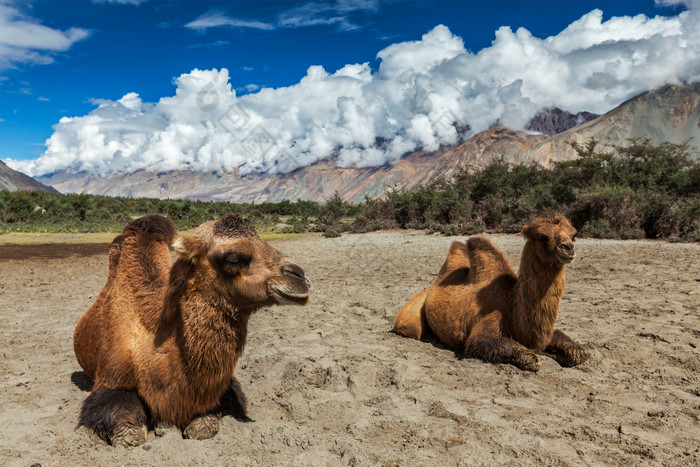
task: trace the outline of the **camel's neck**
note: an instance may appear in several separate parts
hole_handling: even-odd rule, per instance
[[[184,313],[183,317],[184,357],[193,374],[209,374],[222,372],[228,375],[232,375],[236,363],[243,352],[247,335],[248,313],[241,313],[219,297],[204,293],[195,293],[188,301],[191,305]]]
[[[565,282],[565,267],[559,263],[545,263],[538,258],[533,244],[529,240],[524,247],[515,291],[512,330],[515,338],[524,345],[531,349],[543,350],[549,342],[554,331],[560,302],[563,293]]]
[[[187,372],[191,377],[206,380],[223,378],[227,383],[233,373],[234,367],[244,348],[247,332],[247,325],[250,313],[238,310],[230,303],[218,294],[212,280],[206,274],[191,269],[187,278],[176,283],[171,279],[171,287],[166,297],[166,310],[169,306],[172,322],[169,331],[173,333]],[[219,383],[212,380],[212,384]]]

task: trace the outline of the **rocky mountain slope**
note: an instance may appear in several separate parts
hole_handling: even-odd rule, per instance
[[[20,172],[13,170],[1,161],[0,162],[0,190],[16,191],[17,190],[37,190],[57,193],[57,190],[49,186],[47,186]]]
[[[527,126],[527,130],[541,133],[548,136],[560,133],[594,119],[600,116],[589,112],[579,112],[575,114],[556,108],[550,108],[541,111],[531,119]]]
[[[700,144],[700,84],[684,86],[668,85],[633,98],[604,115],[549,137],[542,134],[528,134],[501,127],[490,128],[456,147],[443,148],[431,153],[420,151],[409,155],[394,165],[369,168],[340,168],[330,159],[284,174],[249,174],[241,177],[237,172],[197,172],[175,171],[157,173],[142,171],[102,178],[83,173],[74,174],[61,172],[37,179],[64,192],[82,192],[115,196],[210,199],[238,202],[256,202],[304,199],[323,201],[337,192],[345,200],[359,202],[366,196],[378,196],[391,186],[414,187],[438,177],[448,178],[465,166],[483,166],[495,158],[510,162],[534,162],[545,165],[553,161],[573,159],[577,155],[569,143],[573,141],[583,143],[594,137],[599,143],[599,148],[604,149],[626,144],[629,138],[649,138],[654,145],[664,142],[680,143],[692,137],[695,144]],[[543,132],[555,131],[587,116],[561,113],[549,110],[533,126]]]
[[[540,160],[565,160],[576,156],[569,143],[573,141],[583,143],[593,138],[599,142],[598,148],[602,150],[609,149],[616,145],[625,145],[630,138],[648,138],[653,145],[665,142],[680,143],[690,140],[690,145],[700,149],[700,83],[686,86],[667,85],[632,98],[609,112],[593,120],[549,138],[534,148],[534,158]]]

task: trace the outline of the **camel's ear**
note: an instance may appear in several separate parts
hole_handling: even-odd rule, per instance
[[[178,237],[172,244],[173,250],[190,261],[194,261],[199,258],[203,257],[206,249],[203,241],[197,238],[189,237]]]
[[[524,225],[523,230],[522,228],[521,234],[527,238],[531,236],[530,235],[529,226],[528,225]]]

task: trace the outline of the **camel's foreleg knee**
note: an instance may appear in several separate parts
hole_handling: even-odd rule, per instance
[[[535,352],[523,346],[517,342],[507,337],[485,337],[475,336],[468,339],[466,345],[465,352],[468,357],[479,358],[492,363],[506,363],[511,364],[523,370],[535,372],[539,370],[541,363],[540,359]]]
[[[144,405],[136,392],[132,391],[110,389],[102,387],[92,392],[84,401],[81,411],[78,426],[83,426],[93,431],[103,440],[113,445],[130,446],[135,446],[145,443],[147,439],[147,413]]]
[[[230,415],[240,421],[249,422],[255,421],[248,416],[247,411],[248,402],[239,382],[235,376],[233,376],[228,388],[222,396],[219,411],[222,416]]]
[[[418,339],[425,337],[429,329],[425,315],[424,306],[427,295],[427,290],[424,290],[413,297],[397,314],[393,328],[393,332],[403,336]]]
[[[538,371],[541,364],[540,360],[536,353],[514,340],[501,334],[500,327],[503,317],[499,311],[494,311],[475,325],[466,341],[465,352],[467,357],[479,358],[492,363],[509,363],[523,370],[532,371]]]
[[[555,330],[551,340],[545,349],[545,352],[550,355],[563,367],[569,367],[578,365],[586,361],[588,357],[586,351],[566,334],[559,330]]]

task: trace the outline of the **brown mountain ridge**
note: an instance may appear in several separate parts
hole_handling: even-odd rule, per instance
[[[145,171],[102,177],[96,177],[87,173],[60,172],[37,178],[41,182],[52,186],[60,191],[134,197],[183,198],[240,202],[271,202],[302,199],[322,202],[337,193],[345,200],[359,202],[366,196],[375,197],[392,187],[414,187],[438,178],[450,178],[464,166],[482,167],[495,158],[511,163],[534,162],[545,166],[553,161],[569,160],[577,156],[569,142],[584,143],[592,138],[598,140],[600,149],[608,149],[616,145],[625,145],[630,138],[649,138],[654,145],[664,142],[681,143],[690,139],[693,146],[700,142],[700,84],[687,85],[667,85],[635,97],[607,113],[577,126],[570,126],[592,116],[551,110],[538,114],[540,133],[523,133],[499,126],[479,133],[464,143],[451,147],[443,147],[434,152],[416,151],[391,166],[360,168],[338,168],[332,160],[322,161],[286,174],[253,173],[242,176],[237,172],[205,172],[171,171],[158,173]],[[552,136],[546,136],[541,132],[569,128]]]
[[[45,185],[30,177],[20,172],[13,170],[0,160],[0,190],[14,191],[21,190],[32,190],[45,191],[55,193],[59,193],[56,189]]]

